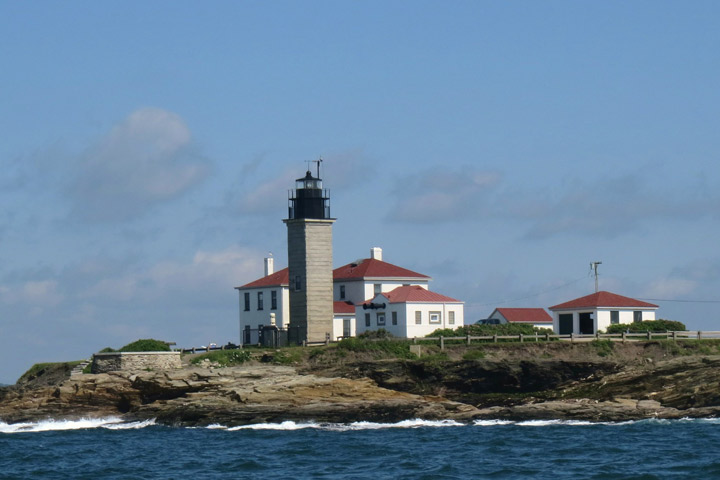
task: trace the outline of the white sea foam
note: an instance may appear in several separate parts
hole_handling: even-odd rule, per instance
[[[86,418],[75,420],[47,420],[39,422],[16,423],[8,424],[0,421],[0,433],[14,433],[37,432],[60,431],[101,428],[116,430],[136,429],[143,428],[156,424],[154,419],[142,421],[131,422],[127,422],[117,417],[93,418],[92,419]]]
[[[394,428],[444,427],[450,427],[465,426],[465,424],[459,423],[453,420],[440,420],[436,421],[415,419],[392,423],[360,422],[354,422],[349,424],[331,423],[298,423],[290,421],[286,421],[281,423],[268,423],[256,424],[232,427],[226,427],[216,424],[210,425],[205,428],[216,429],[225,429],[229,431],[248,430],[285,430],[318,429],[332,431],[347,431],[374,430]]]
[[[476,420],[472,423],[477,426],[487,426],[508,425],[515,424],[516,422],[508,420],[501,420],[498,419],[494,420]]]

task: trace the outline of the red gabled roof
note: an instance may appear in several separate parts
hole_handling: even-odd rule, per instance
[[[630,298],[604,291],[601,291],[596,293],[550,307],[550,310],[556,310],[595,307],[622,307],[631,308],[635,307],[640,308],[658,308],[657,305]]]
[[[355,314],[355,306],[352,302],[346,301],[333,301],[333,309],[335,314]]]
[[[430,279],[430,277],[389,263],[376,259],[368,258],[357,262],[353,262],[338,268],[333,271],[333,277],[335,281],[340,280],[344,280],[370,278],[413,278]]]
[[[258,287],[281,286],[289,286],[289,271],[287,267],[274,273],[249,283],[237,288],[254,288]]]
[[[396,287],[393,291],[381,293],[386,297],[390,303],[404,303],[408,302],[419,303],[463,303],[458,300],[427,290],[417,285]]]
[[[500,313],[509,323],[534,323],[532,324],[546,323],[551,324],[553,320],[551,316],[542,308],[496,308],[496,311]]]

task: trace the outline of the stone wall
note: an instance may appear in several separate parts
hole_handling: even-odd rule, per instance
[[[91,369],[92,373],[103,373],[122,370],[127,371],[158,370],[176,369],[182,367],[181,360],[181,352],[110,352],[108,353],[98,353],[94,355]]]

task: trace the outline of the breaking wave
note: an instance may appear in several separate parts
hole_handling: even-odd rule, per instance
[[[140,421],[128,422],[116,417],[107,417],[101,418],[70,420],[47,420],[39,422],[34,422],[16,423],[8,424],[0,421],[0,433],[14,433],[37,432],[62,431],[103,428],[113,430],[122,430],[139,429],[155,425],[155,419]]]

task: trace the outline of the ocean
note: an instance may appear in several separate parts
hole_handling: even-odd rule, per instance
[[[169,427],[147,422],[123,423],[118,419],[108,419],[9,425],[0,422],[0,479],[269,479],[423,479],[524,478],[653,479],[720,478],[720,419],[649,420],[614,423],[599,423],[572,421],[478,421],[471,424],[414,420],[391,424],[364,423],[342,424],[261,424],[238,428],[228,428],[218,425],[202,428]]]

